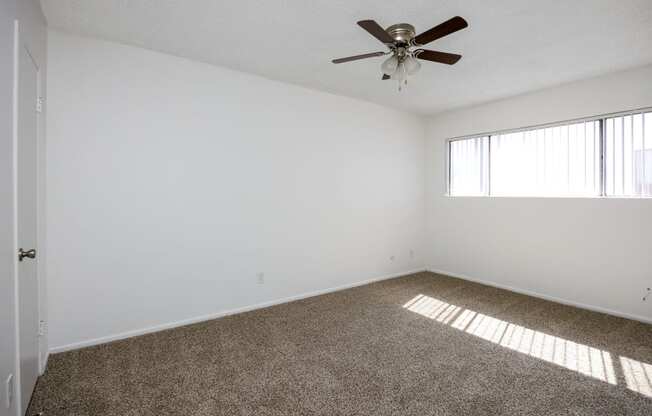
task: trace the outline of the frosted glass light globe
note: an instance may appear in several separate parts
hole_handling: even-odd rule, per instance
[[[391,76],[395,73],[397,68],[399,64],[398,59],[397,57],[393,55],[382,63],[381,67],[381,71],[385,74],[389,76]]]
[[[419,61],[415,58],[413,56],[409,56],[404,61],[408,75],[413,75],[418,72],[421,67],[421,65]]]

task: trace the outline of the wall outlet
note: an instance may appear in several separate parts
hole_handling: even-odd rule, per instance
[[[391,262],[395,261],[395,256],[393,255],[391,256],[390,257],[390,261],[393,261]]]
[[[6,407],[7,409],[11,408],[14,398],[14,378],[13,374],[10,374],[7,379],[6,382]]]
[[[643,296],[642,301],[646,301],[652,292],[652,288],[647,287],[646,290],[644,297]]]
[[[260,272],[256,274],[257,282],[259,284],[264,284],[265,282],[265,276],[263,272]]]

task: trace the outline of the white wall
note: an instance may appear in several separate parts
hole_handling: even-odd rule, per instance
[[[16,192],[14,125],[15,110],[14,101],[14,21],[18,20],[20,28],[20,44],[27,47],[41,68],[40,82],[45,90],[46,84],[47,60],[45,19],[42,14],[38,0],[9,0],[0,2],[0,416],[17,415],[19,410],[17,405],[20,401],[16,341],[17,328],[16,323],[16,256],[17,250],[16,243],[15,210]],[[41,268],[44,264],[44,259],[41,255],[41,247],[37,247],[39,251],[39,273],[41,296],[41,317],[46,320],[45,297],[45,273]],[[7,408],[5,382],[10,374],[14,375],[15,396],[11,407]],[[39,120],[39,153],[45,150],[45,113]],[[42,204],[45,190],[44,172],[39,172],[39,196]],[[42,232],[45,226],[44,218],[39,218],[39,244],[45,237]],[[42,355],[47,351],[47,339],[43,338],[41,343]],[[44,162],[44,154],[40,153],[38,158]]]
[[[432,269],[604,310],[652,322],[652,301],[641,302],[645,287],[652,287],[652,199],[502,198],[445,197],[445,142],[447,138],[521,127],[652,106],[652,66],[565,85],[472,108],[440,114],[429,119],[427,131],[427,264]]]
[[[421,253],[425,215],[424,124],[420,119],[378,106],[136,48],[52,32],[49,37],[48,192],[49,277],[51,349],[58,350],[103,341],[146,329],[382,276],[424,268]],[[256,273],[265,272],[265,284],[257,284]]]

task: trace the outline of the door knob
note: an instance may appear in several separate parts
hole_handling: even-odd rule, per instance
[[[24,251],[21,247],[18,251],[18,260],[22,262],[25,257],[33,259],[36,257],[36,250],[34,249],[30,249],[26,251]]]

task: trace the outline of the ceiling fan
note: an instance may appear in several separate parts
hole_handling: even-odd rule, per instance
[[[334,64],[338,64],[362,59],[392,55],[381,64],[382,80],[393,79],[398,80],[400,92],[402,86],[407,84],[407,77],[414,74],[420,69],[421,65],[418,60],[424,60],[452,65],[459,61],[461,55],[424,49],[420,47],[455,32],[467,27],[468,23],[461,16],[456,16],[416,36],[415,28],[411,25],[406,23],[396,24],[384,29],[374,20],[364,20],[357,22],[358,25],[388,47],[389,51],[385,52],[380,51],[331,60]]]

